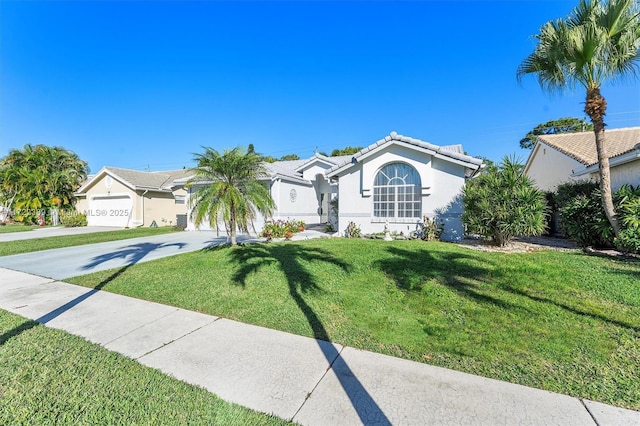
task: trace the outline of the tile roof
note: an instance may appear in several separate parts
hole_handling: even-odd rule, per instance
[[[273,163],[264,163],[265,168],[271,177],[278,175],[300,179],[302,175],[296,171],[300,166],[306,163],[309,159],[301,159],[299,160],[281,161],[277,161]]]
[[[107,172],[116,177],[134,189],[148,189],[162,191],[170,191],[173,184],[174,180],[185,178],[192,174],[191,170],[185,169],[173,170],[157,172],[152,172],[140,171],[109,166],[105,166],[100,172],[92,176],[78,189],[78,193],[83,193],[88,187],[92,186],[96,177],[101,176]]]
[[[347,156],[348,160],[333,167],[325,172],[329,175],[346,166],[354,159],[356,160],[367,153],[376,149],[381,146],[393,141],[402,142],[422,148],[452,159],[462,161],[468,163],[476,168],[481,167],[483,160],[478,158],[465,155],[461,144],[454,145],[442,146],[435,145],[415,138],[397,134],[396,132],[391,132],[388,136],[364,148],[352,156]]]
[[[538,136],[538,140],[568,156],[587,166],[593,165],[598,161],[595,143],[595,136],[593,131],[585,132]],[[624,154],[633,150],[636,145],[640,143],[640,127],[631,127],[629,128],[610,129],[605,131],[605,143],[609,157],[612,158]]]

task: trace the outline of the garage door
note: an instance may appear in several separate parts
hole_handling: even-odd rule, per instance
[[[131,197],[126,196],[95,196],[89,200],[89,210],[87,214],[88,226],[98,226],[125,227],[130,225],[130,221],[133,203]]]

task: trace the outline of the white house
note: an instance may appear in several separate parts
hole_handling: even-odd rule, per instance
[[[382,232],[387,224],[390,230],[407,233],[416,229],[425,215],[443,221],[445,227],[443,239],[456,240],[463,238],[463,228],[461,220],[462,208],[459,197],[466,180],[475,174],[482,166],[482,160],[464,154],[461,145],[438,146],[394,132],[350,157],[327,157],[317,154],[307,160],[285,161],[266,164],[270,177],[265,182],[277,206],[274,219],[298,219],[310,224],[331,222],[338,231],[343,233],[350,222],[354,222],[365,233]],[[255,228],[259,232],[264,222],[264,217],[255,221]],[[329,203],[337,197],[337,216]],[[187,229],[197,229],[189,215]],[[198,188],[192,186],[188,198]],[[208,225],[201,225],[198,229],[207,229]]]
[[[546,191],[554,191],[559,184],[579,180],[598,180],[599,171],[594,131],[586,132],[539,136],[525,165],[525,173],[535,181],[537,187]],[[624,184],[640,185],[640,126],[631,128],[609,129],[605,131],[605,144],[610,160],[611,184],[614,191]]]
[[[393,132],[390,135],[365,148],[353,156],[350,161],[335,165],[326,172],[326,176],[338,184],[338,230],[343,231],[351,221],[359,226],[364,233],[382,232],[387,224],[390,230],[407,233],[415,230],[425,216],[436,218],[444,223],[443,240],[458,240],[464,237],[464,232],[461,217],[463,209],[460,200],[460,195],[467,179],[479,171],[483,164],[481,159],[465,155],[461,145],[438,146]]]

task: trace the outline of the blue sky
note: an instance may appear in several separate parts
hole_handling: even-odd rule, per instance
[[[521,85],[514,76],[518,65],[534,48],[533,36],[545,21],[565,16],[578,1],[519,1],[327,2],[111,1],[0,1],[0,6],[0,156],[27,143],[62,146],[77,153],[95,172],[106,165],[137,169],[163,170],[193,166],[192,157],[203,145],[221,149],[253,143],[258,152],[277,157],[290,153],[311,157],[315,148],[326,152],[346,146],[367,146],[393,131],[440,145],[462,143],[468,153],[496,160],[513,153],[525,159],[528,152],[520,149],[517,141],[538,123],[566,116],[583,117],[584,90],[552,95],[543,93],[534,77],[526,77]],[[602,88],[608,103],[608,128],[640,126],[640,81],[626,80]]]

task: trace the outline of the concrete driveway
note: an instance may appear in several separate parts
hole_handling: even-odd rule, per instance
[[[0,267],[58,280],[103,270],[117,268],[170,256],[199,250],[209,247],[213,247],[227,242],[226,233],[218,237],[215,231],[185,231],[154,236],[134,238],[110,242],[92,244],[0,257]],[[297,241],[327,236],[323,233],[312,230],[306,230],[295,235],[292,240]],[[259,240],[255,237],[239,235],[238,242],[254,242]],[[45,233],[39,230],[30,232],[21,232],[17,234]],[[60,228],[60,230],[83,229],[88,228]]]
[[[103,270],[121,267],[183,253],[195,251],[225,243],[226,236],[217,237],[215,231],[185,231],[154,236],[100,243],[0,257],[0,267],[33,274],[58,280]],[[248,237],[239,237],[238,241],[248,241]]]

